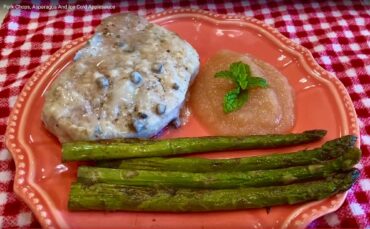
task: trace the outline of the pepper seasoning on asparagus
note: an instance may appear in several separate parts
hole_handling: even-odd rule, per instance
[[[322,147],[310,150],[304,150],[291,153],[275,154],[242,158],[224,159],[211,159],[188,157],[182,157],[166,158],[162,157],[142,158],[137,158],[112,161],[100,161],[95,165],[98,167],[104,167],[141,170],[164,171],[204,172],[231,171],[245,171],[282,168],[320,163],[324,160],[329,160],[341,156],[350,149],[354,147],[357,138],[352,135],[349,135],[326,142]]]
[[[86,184],[76,183],[72,185],[68,205],[69,209],[73,211],[86,210],[106,210],[110,211],[123,210],[131,211],[172,212],[197,212],[208,211],[231,210],[267,207],[278,205],[303,203],[304,202],[323,199],[338,193],[348,190],[357,179],[359,175],[359,171],[355,169],[345,173],[340,173],[327,179],[281,186],[274,186],[255,188],[225,189],[216,190],[204,189],[183,189],[144,187],[138,187],[112,184],[98,183],[90,185]]]
[[[225,136],[214,136],[206,137],[184,138],[156,140],[134,140],[86,142],[78,142],[64,143],[62,146],[62,159],[65,161],[92,160],[100,160],[119,159],[141,157],[151,157],[166,156],[213,151],[252,149],[256,149],[277,147],[297,145],[319,140],[326,134],[326,130],[310,130],[302,133],[279,135],[255,135],[243,137]]]
[[[106,183],[138,186],[157,187],[190,188],[223,189],[249,187],[258,187],[289,184],[295,182],[300,182],[315,179],[321,179],[338,172],[342,172],[350,170],[360,159],[361,155],[361,151],[357,147],[349,150],[346,154],[334,160],[309,165],[269,170],[264,170],[237,172],[227,172],[227,171],[203,173],[194,173],[175,171],[158,171],[136,170],[116,169],[80,166],[78,170],[78,181],[84,183]]]
[[[298,134],[237,137],[214,137],[186,138],[162,140],[139,140],[135,139],[106,141],[95,143],[88,142],[63,144],[63,160],[97,160],[131,158],[125,161],[97,161],[98,166],[114,167],[116,168],[105,168],[81,166],[78,171],[78,182],[72,184],[68,203],[69,209],[73,211],[86,210],[107,210],[187,212],[231,210],[266,207],[278,205],[301,203],[314,200],[319,200],[349,189],[356,180],[359,174],[358,170],[352,168],[359,160],[362,152],[354,146],[357,137],[349,135],[327,142],[320,148],[289,153],[234,159],[167,158],[134,158],[138,157],[169,156],[192,153],[225,150],[268,148],[272,147],[293,145],[320,140],[326,132],[309,131]],[[84,153],[81,157],[72,154],[77,152]]]

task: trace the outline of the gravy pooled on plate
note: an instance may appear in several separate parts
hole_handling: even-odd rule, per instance
[[[242,54],[230,51],[224,50],[211,57],[201,70],[191,90],[190,105],[194,115],[215,135],[242,135],[287,133],[293,127],[295,118],[293,91],[286,78],[276,69],[272,66],[247,54]],[[229,79],[215,77],[215,73],[220,71],[229,69],[230,64],[240,61],[250,66],[252,74],[266,79],[269,85],[267,88],[258,88],[248,90],[248,99],[242,108],[233,112],[226,114],[223,109],[224,95],[229,91],[235,88],[235,84]]]

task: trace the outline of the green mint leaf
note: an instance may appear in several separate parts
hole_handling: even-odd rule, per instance
[[[243,63],[239,61],[240,62],[235,62],[231,64],[229,68],[230,68],[230,70],[235,76],[240,75],[244,75],[246,74],[245,67]]]
[[[267,81],[263,78],[259,77],[249,77],[248,80],[248,88],[255,88],[257,87],[266,88],[268,85]]]
[[[250,77],[251,75],[251,71],[249,65],[242,63],[244,64],[247,77]]]
[[[240,77],[239,79],[238,77],[238,83],[239,85],[243,90],[247,88],[248,84],[248,81],[245,79]]]
[[[268,86],[268,84],[266,80],[260,77],[253,77],[249,65],[243,63],[240,61],[230,64],[229,69],[230,70],[220,71],[215,74],[215,77],[228,78],[232,80],[236,84],[236,88],[226,93],[224,97],[224,101],[223,108],[225,113],[229,113],[239,109],[245,104],[248,99],[248,89],[258,87],[264,88]]]
[[[247,80],[248,76],[248,72],[250,75],[250,72],[249,65],[247,69],[247,65],[239,61],[239,62],[232,63],[230,66],[230,70],[233,74],[234,81],[240,86],[243,90],[247,88],[248,82]]]
[[[230,91],[224,96],[224,111],[225,113],[229,113],[239,109],[244,105],[248,98],[248,95],[246,90],[241,90],[240,87],[237,87],[237,88]]]
[[[225,70],[227,71],[220,71],[215,74],[215,77],[232,78],[232,74],[233,76],[232,72]]]

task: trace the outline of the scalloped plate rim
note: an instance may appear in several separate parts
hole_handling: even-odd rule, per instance
[[[86,41],[89,35],[75,39],[64,46],[51,56],[49,60],[39,66],[34,73],[26,83],[19,95],[9,116],[7,129],[5,135],[5,143],[13,157],[16,167],[14,182],[14,192],[30,207],[42,226],[51,228],[55,225],[59,227],[64,224],[63,220],[51,219],[45,210],[45,206],[39,207],[41,202],[46,200],[40,199],[43,196],[37,192],[37,184],[30,180],[24,179],[25,174],[30,175],[33,171],[30,167],[29,154],[13,135],[18,131],[13,128],[15,122],[20,114],[19,110],[27,99],[27,91],[32,90],[32,87],[39,79],[49,67],[55,65],[58,61],[58,57],[65,54],[72,46],[75,46],[82,42]],[[198,9],[182,9],[177,9],[167,10],[163,12],[153,14],[146,16],[150,20],[159,20],[169,16],[189,16],[189,14],[200,15],[210,19],[222,22],[228,21],[232,22],[241,21],[248,24],[252,24],[275,39],[277,39],[273,42],[279,42],[281,46],[300,58],[300,62],[303,63],[305,70],[318,78],[328,80],[336,86],[336,91],[340,90],[341,94],[341,100],[343,100],[346,109],[352,112],[351,117],[356,118],[355,109],[347,91],[342,83],[319,65],[314,59],[309,50],[295,43],[284,36],[276,29],[256,19],[242,15],[224,15]],[[283,225],[284,228],[288,228],[295,219],[302,217],[300,225],[306,226],[313,220],[338,209],[345,200],[347,192],[336,195],[339,200],[333,207],[324,210],[312,212],[311,216],[303,212],[312,205],[320,204],[321,201],[311,202],[304,206],[305,208],[293,214],[287,219]],[[359,136],[359,127],[357,123],[352,127],[354,132]],[[24,167],[29,169],[24,173],[19,167]],[[35,195],[41,196],[35,202]],[[312,70],[316,70],[319,74],[313,74]],[[360,143],[358,140],[357,144],[359,147]]]

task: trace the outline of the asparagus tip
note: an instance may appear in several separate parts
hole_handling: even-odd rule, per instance
[[[347,143],[349,147],[350,146],[354,146],[357,140],[357,136],[353,135],[347,135],[343,137]]]
[[[360,172],[358,169],[354,168],[352,170],[344,174],[337,174],[336,177],[341,184],[340,186],[341,191],[344,191],[349,190],[358,179],[360,176]]]
[[[322,146],[325,148],[327,147],[328,149],[332,147],[337,148],[341,148],[345,149],[352,148],[355,144],[357,140],[357,136],[351,135],[347,135],[328,141]]]
[[[319,129],[314,129],[316,130],[312,130],[304,131],[304,134],[314,137],[315,137],[319,139],[323,137],[327,134],[327,130]]]
[[[351,178],[353,182],[353,183],[357,181],[360,176],[360,171],[357,169],[353,169],[350,174]]]

